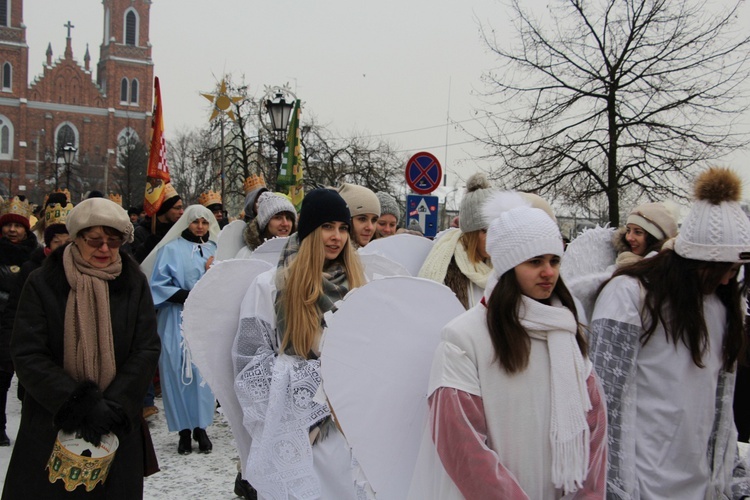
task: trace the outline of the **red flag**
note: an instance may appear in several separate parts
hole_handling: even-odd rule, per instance
[[[170,182],[170,177],[167,163],[162,110],[162,103],[158,76],[154,78],[154,106],[148,168],[147,170],[146,189],[144,203],[144,210],[148,216],[153,217],[159,209],[164,199],[166,184]]]

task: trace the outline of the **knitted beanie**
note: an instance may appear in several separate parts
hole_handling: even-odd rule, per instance
[[[396,199],[391,195],[382,191],[375,194],[378,199],[381,207],[380,216],[388,214],[393,215],[396,219],[396,224],[400,223],[400,215],[401,215],[398,203]]]
[[[531,207],[540,209],[546,212],[551,219],[557,224],[557,219],[551,206],[545,199],[533,193],[519,192],[519,194],[529,202]]]
[[[292,203],[287,199],[271,192],[266,191],[260,194],[258,201],[258,211],[257,220],[260,231],[264,231],[270,220],[279,213],[286,212],[290,214],[294,221],[296,218],[296,211]]]
[[[639,226],[658,240],[675,237],[677,234],[677,223],[675,215],[671,212],[665,204],[660,202],[652,202],[643,204],[635,207],[630,213],[627,219],[627,224],[634,224]]]
[[[126,211],[120,206],[108,199],[104,198],[91,198],[83,201],[74,207],[67,216],[66,224],[71,238],[77,237],[81,231],[89,227],[102,226],[110,227],[122,233],[124,243],[129,243],[133,241],[133,236],[134,228]]]
[[[381,207],[378,197],[369,189],[365,187],[347,183],[344,183],[336,189],[349,207],[352,218],[353,217],[364,214],[374,214],[379,216],[381,213]]]
[[[487,177],[482,171],[469,177],[466,184],[466,191],[461,201],[459,211],[459,226],[462,232],[466,233],[487,228],[487,222],[482,211],[482,207],[487,200],[494,192]]]
[[[750,262],[750,220],[740,207],[741,189],[741,179],[729,169],[713,167],[698,176],[695,185],[695,201],[683,223],[675,242],[674,249],[677,254],[685,258],[702,261],[744,263]]]
[[[171,183],[167,183],[165,186],[165,190],[164,199],[161,205],[156,214],[158,216],[166,214],[181,198]]]
[[[341,222],[351,225],[351,218],[349,208],[344,200],[338,192],[332,189],[322,188],[318,188],[307,193],[302,202],[298,224],[298,235],[300,243],[308,235],[318,227],[327,222]]]
[[[484,208],[484,214],[490,222],[487,230],[486,249],[491,258],[494,274],[498,278],[511,269],[531,258],[541,255],[550,254],[562,256],[564,250],[562,236],[557,225],[543,209],[532,207],[530,201],[515,192],[501,192],[492,196]]]

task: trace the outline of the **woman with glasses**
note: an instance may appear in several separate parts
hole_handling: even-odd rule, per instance
[[[212,452],[212,444],[205,430],[212,422],[215,405],[214,395],[192,362],[181,333],[181,317],[185,301],[193,287],[213,263],[219,227],[212,212],[202,205],[192,205],[187,208],[184,213],[143,263],[142,268],[150,280],[151,290],[157,311],[158,331],[162,341],[162,354],[159,361],[159,371],[167,423],[170,432],[179,431],[178,454],[188,454],[192,452],[191,436],[198,444],[200,453]]]
[[[93,445],[99,445],[104,435],[114,433],[120,441],[107,479],[87,494],[89,498],[143,498],[144,452],[153,451],[141,415],[143,397],[155,371],[160,349],[153,304],[147,281],[132,258],[120,250],[121,245],[133,240],[133,227],[125,210],[108,199],[96,198],[83,201],[69,212],[66,223],[72,242],[55,250],[45,260],[41,268],[31,273],[21,295],[11,342],[11,352],[19,381],[26,388],[19,431],[4,484],[3,498],[71,498],[62,481],[50,482],[46,468],[59,430],[76,433]]]

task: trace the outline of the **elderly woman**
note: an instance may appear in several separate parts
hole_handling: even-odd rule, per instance
[[[11,352],[19,380],[26,389],[19,432],[5,479],[3,498],[68,498],[85,493],[80,488],[71,493],[65,490],[64,482],[49,482],[46,468],[58,431],[76,432],[88,442],[98,445],[105,434],[115,433],[120,441],[107,479],[86,494],[88,498],[141,498],[143,494],[144,450],[148,452],[141,414],[142,402],[149,382],[154,374],[160,350],[153,304],[147,281],[136,263],[119,248],[133,239],[133,227],[124,209],[109,200],[97,198],[83,201],[70,212],[66,223],[73,242],[52,252],[41,267],[30,275],[22,293],[11,342]]]

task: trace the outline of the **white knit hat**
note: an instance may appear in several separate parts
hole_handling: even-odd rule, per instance
[[[674,246],[675,252],[684,258],[703,261],[743,263],[750,262],[750,221],[741,208],[739,202],[741,195],[741,179],[729,169],[713,167],[701,174],[696,180],[695,189],[696,200],[684,221]]]
[[[529,259],[541,255],[550,254],[562,256],[564,250],[562,236],[557,225],[545,211],[531,206],[531,202],[515,192],[502,192],[491,196],[484,208],[484,214],[490,222],[487,233],[486,248],[492,262],[494,276],[499,279],[503,274]]]
[[[294,205],[283,196],[267,191],[260,194],[258,201],[258,211],[257,220],[260,231],[264,231],[270,220],[277,214],[284,212],[289,212],[295,220],[297,214]]]
[[[463,233],[471,232],[487,228],[488,219],[486,219],[483,213],[483,206],[488,199],[494,192],[487,177],[482,171],[469,177],[466,184],[466,191],[462,198],[459,210],[459,227]]]

